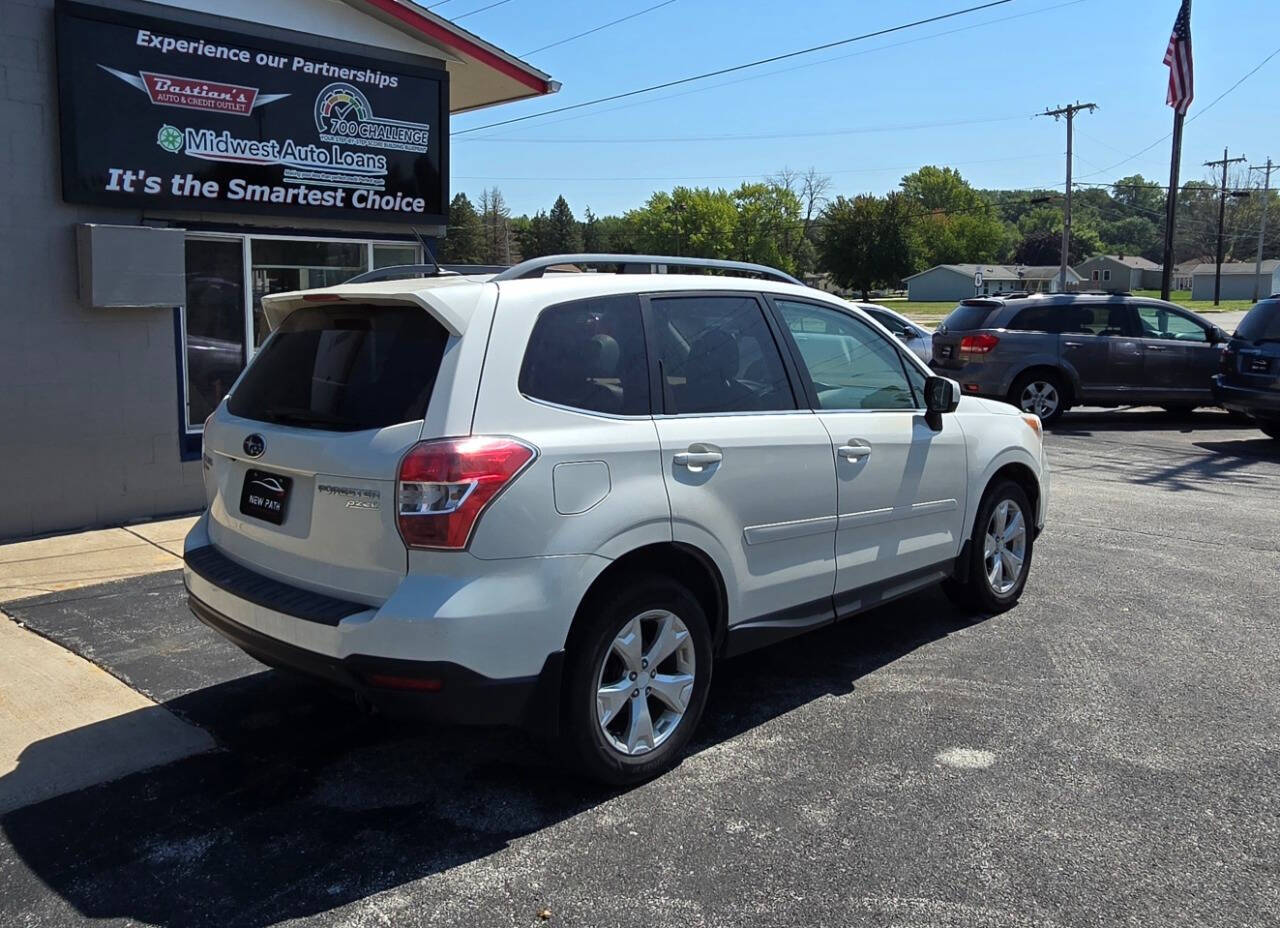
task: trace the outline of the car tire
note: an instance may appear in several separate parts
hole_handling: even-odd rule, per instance
[[[1000,480],[988,488],[979,507],[970,540],[967,562],[962,569],[964,574],[944,580],[943,589],[952,602],[963,608],[989,614],[1003,612],[1016,604],[1024,588],[1032,564],[1035,515],[1025,491],[1011,480]],[[1012,520],[1010,514],[1014,506],[1021,515],[1021,536],[1019,544],[1009,544],[1019,538],[1006,539],[1003,549],[994,553],[1002,562],[999,583],[993,576],[993,553],[987,537],[990,530],[999,525],[1001,508],[1004,507],[1006,532]],[[1020,551],[1021,556],[1017,576],[1007,584],[1004,571]],[[1012,556],[1008,558],[1000,556],[1005,550]]]
[[[709,622],[698,600],[682,585],[658,574],[637,573],[610,582],[607,589],[584,603],[568,647],[562,721],[562,742],[571,761],[588,777],[618,786],[637,784],[656,776],[677,763],[705,707],[713,666],[713,645]],[[649,662],[659,637],[666,634],[665,647],[676,647],[652,666]],[[684,703],[677,718],[674,703]],[[688,674],[693,679],[686,685],[682,678]]]
[[[1045,425],[1049,425],[1057,421],[1067,409],[1068,399],[1067,390],[1064,379],[1056,373],[1045,371],[1029,371],[1019,376],[1015,381],[1010,391],[1009,402],[1025,412],[1036,413]]]

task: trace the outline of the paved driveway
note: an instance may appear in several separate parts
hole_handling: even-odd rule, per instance
[[[80,924],[90,919],[178,926],[265,925],[291,919],[314,925],[534,925],[545,905],[555,926],[782,925],[1073,926],[1276,925],[1280,904],[1280,599],[1280,446],[1214,412],[1178,423],[1155,411],[1070,413],[1050,436],[1055,498],[1024,600],[1013,612],[984,620],[955,613],[937,593],[924,593],[825,631],[722,665],[693,755],[665,778],[625,793],[604,790],[565,776],[536,742],[509,732],[403,729],[363,718],[342,701],[244,661],[185,616],[173,573],[18,605],[11,611],[56,638],[93,647],[97,660],[215,736],[222,749],[15,811],[0,820],[0,925]],[[67,754],[56,745],[35,744],[23,762]]]

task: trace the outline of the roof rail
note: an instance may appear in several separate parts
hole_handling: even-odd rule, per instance
[[[734,271],[775,281],[804,286],[799,280],[780,270],[762,265],[744,262],[715,259],[629,254],[584,253],[574,254],[549,255],[528,260],[504,270],[493,277],[494,282],[541,277],[548,268],[564,264],[618,265],[620,273],[656,273],[656,266],[675,266]]]

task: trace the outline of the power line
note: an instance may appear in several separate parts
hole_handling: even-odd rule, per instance
[[[619,93],[471,128],[452,133],[456,136],[533,119],[625,98],[760,66],[905,30],[1010,3],[1015,0],[989,0],[989,2],[891,27],[790,52]]]
[[[648,13],[676,2],[676,0],[663,0],[663,1],[638,11],[592,28],[526,52],[520,53],[523,58],[567,43]]]
[[[533,144],[657,144],[807,138],[886,132],[896,132],[945,127],[987,124],[1026,119],[1035,114],[908,124],[854,127],[810,132],[786,132],[709,135],[626,137],[587,137],[551,138],[481,137],[458,140],[462,142],[491,141]]]
[[[565,116],[545,122],[542,126],[552,126],[636,107],[656,104],[686,96],[744,83],[761,80],[801,70],[903,47],[978,29],[984,29],[996,24],[1046,13],[1084,3],[1091,0],[1064,0],[1053,5],[983,21],[960,27],[931,33],[902,41],[882,44],[863,50],[819,59],[707,85],[623,103],[602,109]],[[506,140],[512,137],[492,136],[481,136],[457,141]]]
[[[457,22],[465,18],[511,2],[511,0],[496,0],[496,1],[458,16],[452,18],[452,22]]]

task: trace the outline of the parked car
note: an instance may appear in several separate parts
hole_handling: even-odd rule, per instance
[[[349,688],[374,706],[460,722],[514,723],[559,736],[567,754],[593,776],[624,784],[652,776],[677,759],[703,711],[714,663],[941,582],[956,601],[987,612],[1010,608],[1023,592],[1050,491],[1039,420],[1007,405],[961,396],[955,382],[935,375],[858,309],[770,269],[694,259],[628,257],[617,262],[752,270],[765,280],[688,273],[542,274],[575,255],[531,260],[499,274],[382,281],[264,297],[264,313],[273,333],[206,425],[203,456],[208,508],[185,540],[185,580],[195,616],[265,663],[300,670]]]
[[[930,363],[932,356],[932,335],[926,330],[900,314],[881,305],[868,303],[856,303],[857,306],[895,335],[904,345],[926,364]]]
[[[959,381],[965,393],[1004,400],[1051,423],[1074,405],[1158,405],[1178,414],[1214,402],[1212,375],[1219,369],[1226,332],[1206,319],[1172,303],[1125,295],[1053,294],[1014,299],[978,298],[963,300],[937,328],[933,337],[933,370]]]
[[[1258,302],[1245,316],[1228,342],[1222,356],[1222,372],[1214,377],[1214,394],[1218,402],[1230,411],[1250,416],[1263,432],[1272,438],[1280,440],[1280,293]]]

